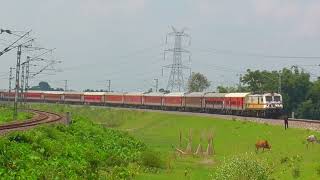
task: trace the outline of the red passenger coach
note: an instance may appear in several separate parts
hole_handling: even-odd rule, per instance
[[[215,111],[224,109],[225,99],[225,95],[228,93],[208,93],[204,95],[204,106],[207,111]]]
[[[139,92],[132,92],[130,93],[125,93],[124,96],[124,104],[127,105],[138,105],[140,106],[144,103],[142,101],[143,93]]]
[[[84,95],[84,102],[87,104],[104,104],[104,98],[105,92],[85,92]]]
[[[49,102],[59,102],[63,101],[63,96],[64,92],[56,91],[45,91],[43,92],[44,100],[44,101]]]
[[[65,92],[64,95],[64,100],[65,102],[76,103],[83,103],[84,101],[84,93],[80,92]]]
[[[152,92],[150,93],[144,94],[143,99],[143,103],[145,106],[160,107],[163,105],[163,99],[164,93]]]
[[[228,110],[245,110],[245,100],[249,93],[227,93],[225,97],[225,108]]]
[[[185,105],[186,109],[191,110],[195,110],[202,109],[203,107],[203,98],[205,94],[204,92],[193,92],[191,93],[185,94]]]
[[[28,91],[24,93],[24,98],[29,101],[42,101],[44,99],[43,92],[44,91]]]
[[[15,92],[13,91],[9,92],[5,92],[3,93],[4,99],[9,100],[7,99],[13,100],[15,97]]]
[[[112,92],[108,92],[104,94],[105,98],[105,103],[109,104],[118,105],[122,105],[124,102],[124,93]]]
[[[186,93],[180,92],[176,93],[172,93],[166,94],[163,96],[163,106],[170,108],[168,109],[173,108],[183,108],[184,106],[184,94]]]

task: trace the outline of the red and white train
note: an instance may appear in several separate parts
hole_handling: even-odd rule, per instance
[[[245,116],[268,117],[279,117],[282,113],[283,107],[281,94],[275,93],[255,94],[247,93],[223,93],[201,92],[184,93],[180,92],[170,93],[164,94],[166,93],[150,92],[152,93],[132,92],[125,93],[117,92],[69,92],[47,91],[29,91],[23,95],[25,101],[32,102],[64,103],[69,104],[87,104],[94,105],[117,106],[144,108],[168,110],[190,111],[238,115]],[[4,101],[13,100],[14,98],[14,92],[4,92],[0,92],[0,99]]]

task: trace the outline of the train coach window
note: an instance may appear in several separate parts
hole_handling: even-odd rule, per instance
[[[272,97],[270,96],[266,96],[266,100],[267,102],[272,101]]]
[[[280,101],[281,100],[280,96],[274,96],[274,101]]]

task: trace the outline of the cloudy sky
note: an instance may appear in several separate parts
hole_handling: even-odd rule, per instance
[[[170,26],[174,26],[178,29],[187,28],[187,32],[192,36],[192,43],[188,49],[192,52],[191,71],[204,73],[212,83],[212,90],[218,85],[236,85],[239,75],[249,68],[275,70],[297,64],[316,76],[320,75],[320,67],[312,66],[320,63],[320,59],[300,59],[270,58],[259,56],[252,56],[251,54],[290,56],[320,56],[320,0],[301,1],[295,0],[245,0],[237,1],[226,0],[222,1],[214,0],[81,0],[12,0],[8,1],[0,0],[0,28],[21,31],[26,31],[32,29],[32,36],[36,38],[36,43],[47,48],[57,48],[51,57],[64,61],[56,68],[64,71],[54,73],[50,72],[38,76],[31,81],[33,86],[41,80],[47,80],[55,87],[64,87],[64,80],[68,80],[70,88],[78,90],[89,88],[101,89],[106,88],[106,80],[112,79],[112,90],[125,91],[142,91],[148,89],[154,85],[154,78],[159,78],[161,87],[166,87],[169,71],[165,70],[162,77],[161,67],[171,63],[172,59],[163,60],[163,50],[171,45],[165,45],[166,34],[171,31]],[[0,57],[0,89],[7,88],[8,84],[7,75],[10,66],[14,66],[16,59],[16,52],[12,51]],[[0,34],[0,51],[16,37]],[[186,58],[185,64],[191,64]]]

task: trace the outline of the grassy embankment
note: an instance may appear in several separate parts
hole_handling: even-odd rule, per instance
[[[92,122],[90,119],[95,119],[99,114],[88,109],[84,110],[74,109],[73,123],[69,125],[59,124],[45,125],[23,132],[13,132],[0,137],[0,175],[1,179],[96,179],[127,179],[133,177],[140,172],[151,171],[154,166],[158,166],[159,159],[154,152],[147,147],[144,143],[123,132],[110,128],[106,128],[101,125]],[[61,112],[60,107],[54,106],[47,106],[47,110]]]
[[[180,179],[185,178],[185,172],[188,179],[210,179],[210,175],[218,169],[223,163],[225,159],[249,153],[250,158],[265,162],[269,170],[271,170],[271,176],[275,179],[290,179],[294,178],[309,179],[316,179],[320,178],[320,157],[318,153],[320,150],[320,145],[316,144],[312,147],[306,148],[305,139],[310,134],[320,135],[319,133],[307,130],[289,128],[286,132],[283,127],[232,120],[224,120],[216,118],[166,114],[162,113],[145,112],[122,110],[115,110],[85,107],[81,108],[74,108],[62,106],[45,106],[41,105],[41,108],[54,110],[60,112],[71,111],[74,117],[81,116],[101,125],[125,131],[139,139],[157,152],[164,162],[164,168],[156,173],[148,171],[139,175],[137,179]],[[172,148],[178,146],[179,140],[179,129],[183,132],[184,139],[187,138],[188,129],[192,129],[193,139],[193,149],[199,144],[201,134],[208,132],[214,132],[214,143],[215,155],[209,158],[193,157],[178,157]],[[272,144],[272,150],[263,152],[255,153],[254,143],[259,139],[266,139]],[[201,142],[205,147],[207,143],[203,141]],[[186,140],[184,140],[184,146],[186,146]]]
[[[9,108],[0,106],[0,124],[7,123],[11,121],[13,121],[13,112],[12,108]],[[25,120],[31,118],[32,118],[32,114],[31,113],[23,112],[19,112],[17,119],[18,121]]]

